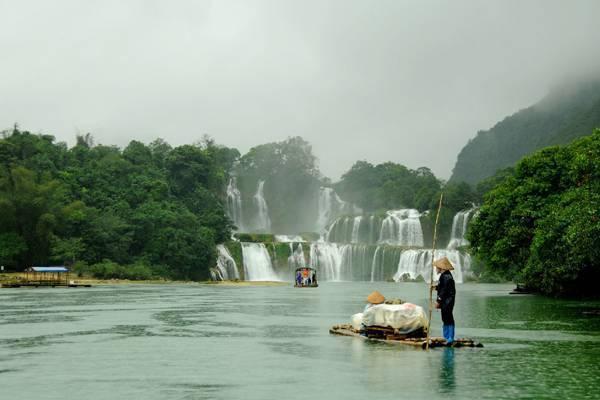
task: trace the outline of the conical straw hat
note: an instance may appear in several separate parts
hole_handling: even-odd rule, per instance
[[[446,256],[442,258],[437,260],[432,264],[436,267],[443,270],[454,270],[454,268]]]
[[[384,296],[379,292],[377,291],[373,291],[367,298],[367,302],[373,304],[380,304],[384,302],[385,300]]]

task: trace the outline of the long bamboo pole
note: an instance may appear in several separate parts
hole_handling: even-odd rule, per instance
[[[432,256],[431,275],[429,289],[429,310],[427,331],[426,350],[430,349],[429,348],[430,336],[430,328],[432,316],[433,302],[432,303],[433,281],[433,272],[435,257],[435,250],[437,234],[437,227],[441,208],[443,199],[443,191],[440,196],[436,217],[435,222],[433,234],[432,249]]]

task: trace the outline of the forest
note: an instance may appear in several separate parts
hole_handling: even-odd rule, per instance
[[[50,135],[29,133],[16,128],[2,133],[0,142],[0,263],[10,270],[21,270],[30,265],[66,264],[78,272],[99,278],[207,280],[216,260],[216,245],[228,241],[236,227],[226,212],[228,182],[235,176],[247,206],[253,204],[257,184],[262,180],[272,222],[270,232],[287,234],[315,232],[318,192],[324,185],[335,189],[341,198],[367,212],[382,212],[389,209],[414,208],[425,213],[424,234],[429,237],[440,193],[444,196],[439,232],[449,232],[455,212],[480,205],[479,213],[470,226],[471,251],[487,274],[521,282],[529,288],[548,294],[567,295],[597,292],[591,282],[598,278],[597,261],[600,257],[599,185],[600,130],[569,145],[546,148],[522,159],[516,166],[503,169],[474,186],[464,182],[444,182],[425,167],[414,170],[393,162],[374,165],[366,161],[358,161],[334,184],[321,174],[310,144],[300,137],[291,137],[280,142],[257,145],[242,156],[238,150],[218,145],[208,136],[196,144],[173,147],[160,138],[148,144],[132,141],[124,148],[95,144],[92,135],[77,136],[76,144],[70,148]]]
[[[545,294],[571,296],[598,295],[597,283],[600,276],[600,172],[600,129],[596,129],[592,135],[579,139],[568,145],[548,147],[522,159],[512,171],[503,171],[497,185],[486,194],[478,216],[471,224],[469,234],[472,251],[482,261],[486,268],[507,278],[524,284],[528,288]]]
[[[133,140],[122,150],[114,146],[94,145],[92,135],[78,136],[76,145],[69,149],[64,143],[56,143],[53,136],[34,134],[16,129],[4,132],[0,144],[0,261],[6,268],[19,270],[32,265],[63,264],[74,265],[76,269],[103,278],[130,278],[145,279],[158,276],[173,279],[208,279],[208,266],[215,262],[215,244],[225,240],[231,235],[231,223],[225,214],[221,194],[233,162],[239,155],[238,151],[219,146],[207,139],[198,144],[174,147],[159,139],[147,145]]]
[[[35,134],[15,128],[4,132],[0,144],[0,263],[11,269],[19,270],[32,265],[65,264],[74,266],[77,271],[101,278],[146,279],[160,277],[167,279],[207,279],[216,258],[215,245],[229,240],[235,227],[225,212],[225,189],[230,176],[235,176],[245,198],[243,204],[251,206],[258,180],[265,180],[265,193],[274,233],[314,232],[319,188],[323,185],[335,186],[342,197],[369,211],[383,211],[396,208],[416,208],[424,212],[435,205],[444,184],[426,168],[411,170],[402,165],[389,162],[375,166],[360,160],[335,185],[321,175],[310,144],[300,137],[292,137],[280,142],[257,145],[242,156],[237,150],[218,145],[209,137],[196,144],[172,147],[160,138],[147,145],[133,140],[123,150],[115,146],[95,145],[92,135],[78,136],[76,144],[70,148],[50,135]],[[442,224],[449,228],[453,214],[476,200],[475,192],[466,183],[445,186],[447,202]]]

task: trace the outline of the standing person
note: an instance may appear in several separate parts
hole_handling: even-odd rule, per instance
[[[454,343],[455,323],[453,315],[453,310],[456,292],[454,279],[450,271],[455,270],[448,259],[445,257],[438,260],[433,263],[438,273],[441,274],[436,288],[437,294],[436,308],[441,309],[441,314],[443,325],[443,335],[447,342],[448,345]]]

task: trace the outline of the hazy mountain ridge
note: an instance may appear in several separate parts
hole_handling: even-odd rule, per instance
[[[487,131],[481,131],[465,145],[459,154],[450,181],[457,182],[463,181],[474,184],[492,175],[499,169],[513,165],[524,156],[536,150],[550,145],[565,144],[580,136],[589,135],[593,128],[600,126],[600,79],[591,82],[563,85],[554,89],[541,101],[506,118]]]

